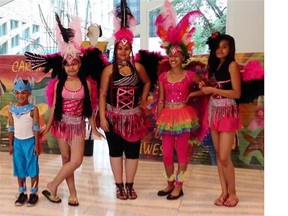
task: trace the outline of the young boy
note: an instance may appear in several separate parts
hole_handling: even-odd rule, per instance
[[[21,206],[25,204],[28,198],[26,191],[26,177],[31,177],[31,193],[26,206],[34,206],[38,201],[38,188],[39,174],[38,155],[40,154],[39,143],[39,112],[37,107],[28,101],[30,95],[33,87],[33,82],[19,78],[16,78],[14,82],[14,88],[13,92],[17,101],[17,103],[10,106],[8,114],[9,126],[8,125],[9,148],[9,153],[13,155],[13,162],[14,176],[17,176],[19,188],[19,196],[15,202],[15,206]]]

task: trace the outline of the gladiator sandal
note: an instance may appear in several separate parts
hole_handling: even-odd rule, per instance
[[[124,184],[122,183],[116,183],[116,197],[119,199],[123,200],[127,200],[128,197],[125,191]]]
[[[168,195],[166,198],[168,199],[166,200],[175,200],[179,198],[184,195],[184,193],[182,189],[183,184],[185,177],[186,172],[181,171],[181,172],[176,175],[175,184],[175,188],[181,188],[181,189],[178,195],[175,196],[171,194],[172,192],[169,194]]]
[[[133,183],[126,183],[125,185],[128,197],[128,199],[136,199],[137,197],[137,195],[133,187]]]
[[[170,188],[171,188],[171,189],[167,191],[165,190],[166,188],[163,190],[158,191],[157,195],[160,196],[166,196],[172,192],[174,188],[175,179],[175,175],[173,173],[170,177],[166,176],[168,186],[166,187]]]

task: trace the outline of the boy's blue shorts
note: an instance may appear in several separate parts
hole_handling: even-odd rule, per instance
[[[35,142],[35,138],[33,137],[23,140],[18,139],[14,137],[13,150],[13,160],[14,176],[16,176],[20,178],[24,178],[28,177],[28,176],[32,178],[38,175],[39,173],[38,157],[39,156],[34,153]]]

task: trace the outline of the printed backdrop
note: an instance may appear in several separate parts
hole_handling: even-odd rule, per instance
[[[25,79],[29,77],[35,79],[35,85],[30,98],[31,102],[37,105],[40,111],[40,124],[42,128],[46,126],[45,123],[48,120],[49,112],[45,97],[46,83],[50,80],[50,76],[45,74],[38,70],[31,70],[30,65],[24,61],[25,57],[22,55],[0,55],[0,151],[8,151],[8,146],[7,125],[8,121],[7,114],[7,109],[10,104],[16,102],[12,92],[13,86],[13,82],[16,76],[20,76]],[[252,103],[240,105],[240,111],[242,119],[243,127],[236,135],[232,153],[232,159],[236,167],[240,167],[260,169],[264,169],[264,96],[261,96]],[[156,107],[156,92],[151,92],[147,104],[147,115],[151,122],[151,127],[149,133],[142,140],[140,154],[142,160],[162,160],[162,149],[161,140],[155,138],[154,133],[155,125],[154,114]],[[215,154],[211,138],[208,134],[202,143],[191,145],[191,163],[197,164],[216,165]],[[48,153],[59,154],[59,149],[56,140],[49,134],[46,136],[42,137],[42,147],[44,153]],[[237,62],[243,67],[249,60],[259,60],[264,66],[264,53],[240,53],[236,55]],[[193,57],[191,60],[199,60],[205,64],[207,61],[207,55]]]

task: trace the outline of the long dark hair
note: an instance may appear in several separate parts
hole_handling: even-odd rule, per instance
[[[65,73],[61,73],[61,76],[59,73],[58,79],[59,77],[59,81],[57,85],[56,92],[56,100],[55,107],[54,118],[59,121],[60,120],[61,120],[63,112],[62,108],[63,100],[62,93],[64,86],[65,82],[67,79],[67,74]],[[84,88],[84,102],[82,116],[85,117],[90,118],[92,115],[92,108],[90,96],[88,87],[86,79],[84,74],[82,70],[82,64],[81,67],[79,69],[78,75],[81,82]]]
[[[235,54],[236,50],[235,45],[235,41],[233,37],[229,35],[225,34],[221,34],[217,37],[212,39],[210,38],[208,39],[209,43],[210,53],[208,60],[208,74],[210,78],[217,69],[220,63],[219,57],[218,59],[216,56],[216,51],[219,45],[219,44],[222,40],[226,40],[228,42],[229,46],[229,53],[225,60],[221,66],[221,68],[228,67],[231,62],[234,61],[235,61]]]

